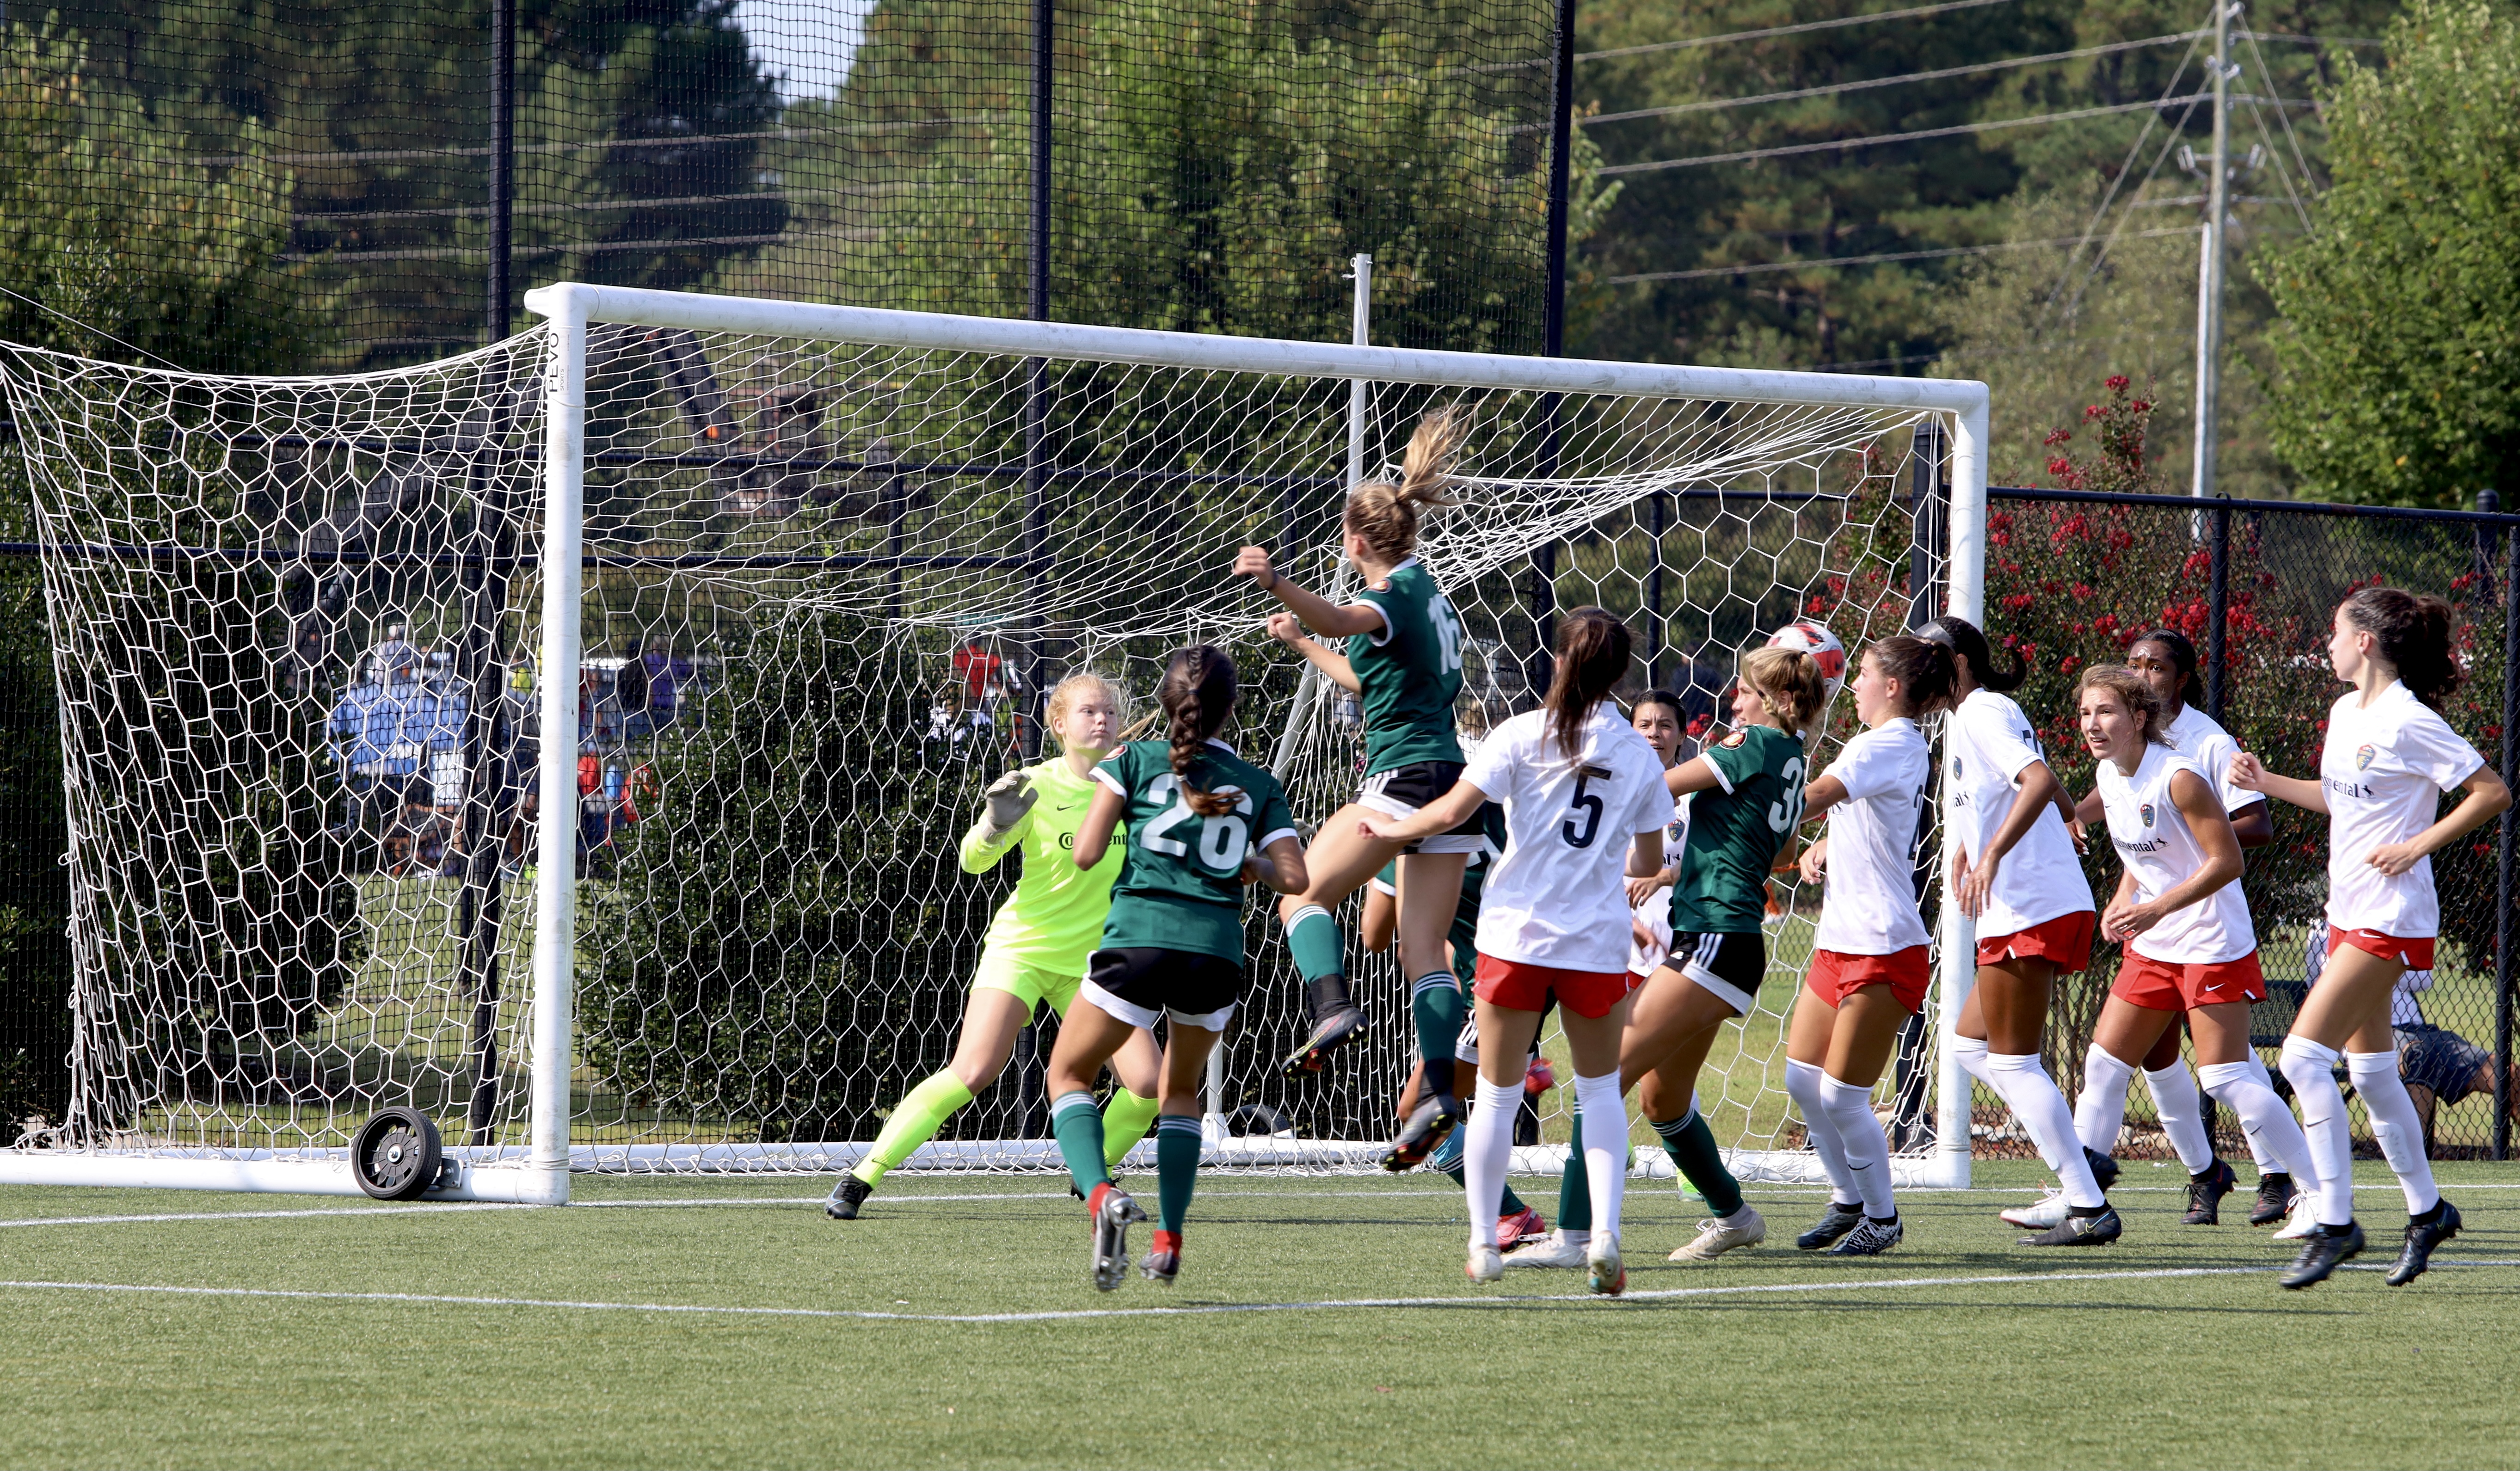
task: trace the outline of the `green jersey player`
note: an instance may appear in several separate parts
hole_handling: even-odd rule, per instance
[[[895,1105],[869,1152],[835,1187],[825,1208],[832,1220],[852,1220],[885,1173],[901,1165],[1000,1075],[1011,1056],[1015,1036],[1044,1006],[1065,1017],[1101,933],[1121,866],[1116,852],[1091,869],[1080,869],[1069,858],[1095,789],[1090,774],[1116,737],[1120,707],[1119,689],[1098,674],[1081,673],[1062,680],[1049,698],[1047,721],[1062,747],[1060,756],[1001,777],[987,788],[987,808],[961,842],[960,859],[966,872],[983,873],[1013,852],[1022,852],[1021,875],[1014,893],[998,911],[987,933],[955,1053],[948,1066],[924,1079]],[[1118,1082],[1106,1109],[1105,1146],[1114,1165],[1147,1134],[1155,1117],[1159,1057],[1149,1034],[1128,1038],[1111,1059]]]
[[[1399,483],[1368,482],[1351,489],[1342,513],[1342,551],[1366,584],[1353,602],[1334,603],[1283,577],[1261,547],[1242,547],[1233,571],[1251,578],[1286,608],[1269,619],[1269,632],[1301,653],[1320,675],[1358,696],[1366,729],[1363,780],[1359,793],[1319,828],[1305,855],[1311,885],[1280,906],[1290,955],[1306,982],[1314,1026],[1284,1065],[1289,1076],[1319,1070],[1328,1055],[1354,1039],[1365,1020],[1349,995],[1344,933],[1332,912],[1387,863],[1400,859],[1399,942],[1421,1056],[1437,1084],[1403,1125],[1383,1165],[1401,1171],[1418,1164],[1460,1121],[1462,1112],[1449,1082],[1450,1061],[1467,1003],[1444,955],[1466,858],[1484,845],[1483,819],[1476,814],[1452,829],[1406,842],[1374,838],[1363,826],[1367,818],[1406,819],[1453,788],[1463,767],[1452,712],[1462,687],[1462,624],[1429,570],[1414,557],[1423,513],[1450,505],[1448,466],[1464,436],[1464,421],[1447,409],[1426,416],[1412,435]]]
[[[1073,862],[1089,871],[1105,862],[1114,827],[1126,822],[1126,848],[1102,938],[1048,1066],[1054,1135],[1093,1223],[1093,1280],[1102,1291],[1116,1288],[1126,1271],[1126,1228],[1146,1213],[1109,1179],[1103,1120],[1089,1091],[1096,1076],[1120,1048],[1167,1019],[1156,1138],[1160,1213],[1152,1249],[1140,1266],[1148,1279],[1170,1283],[1179,1270],[1182,1231],[1202,1150],[1200,1087],[1207,1058],[1239,1002],[1243,977],[1242,889],[1257,880],[1283,894],[1303,889],[1306,866],[1279,781],[1215,737],[1232,714],[1237,692],[1233,661],[1215,647],[1195,645],[1172,655],[1159,689],[1168,739],[1128,742],[1094,770],[1098,789],[1075,839]]]

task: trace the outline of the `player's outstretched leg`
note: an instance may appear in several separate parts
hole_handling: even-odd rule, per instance
[[[1723,1164],[1719,1148],[1692,1096],[1688,1110],[1677,1120],[1649,1121],[1682,1177],[1707,1201],[1711,1217],[1699,1223],[1697,1236],[1669,1255],[1674,1262],[1710,1262],[1731,1251],[1755,1247],[1767,1238],[1765,1220],[1744,1202],[1738,1183]]]
[[[1200,1122],[1197,1117],[1168,1114],[1161,1117],[1156,1126],[1159,1183],[1157,1226],[1148,1254],[1140,1264],[1142,1274],[1149,1280],[1170,1286],[1180,1270],[1183,1226],[1194,1189],[1203,1144]]]
[[[1345,938],[1342,928],[1327,907],[1319,904],[1289,902],[1281,908],[1289,954],[1304,979],[1312,1024],[1303,1043],[1283,1061],[1282,1069],[1289,1078],[1319,1071],[1329,1056],[1353,1041],[1364,1029],[1366,1017],[1351,998],[1345,963]]]
[[[835,1220],[853,1220],[881,1178],[934,1137],[941,1125],[972,1100],[971,1091],[951,1071],[938,1071],[915,1087],[895,1107],[865,1157],[835,1186],[825,1206],[827,1216]]]

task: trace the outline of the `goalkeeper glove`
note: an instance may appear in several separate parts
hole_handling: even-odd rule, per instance
[[[1039,799],[1039,792],[1030,788],[1029,779],[1024,772],[1018,770],[1005,773],[984,790],[987,806],[981,825],[984,843],[992,847],[1003,841],[1022,821]]]

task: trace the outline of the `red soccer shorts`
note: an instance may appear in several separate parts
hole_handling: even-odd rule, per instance
[[[2351,946],[2387,959],[2398,960],[2408,969],[2433,969],[2435,962],[2435,937],[2409,938],[2393,937],[2369,929],[2341,930],[2331,925],[2327,929],[2328,941],[2327,954],[2332,955],[2341,946]]]
[[[1995,965],[2006,959],[2038,958],[2052,960],[2059,974],[2081,971],[2089,964],[2096,915],[2090,910],[2055,917],[2011,934],[1979,937],[1976,946],[1978,965]]]
[[[1822,950],[1814,950],[1805,980],[1815,995],[1833,1007],[1842,1004],[1845,998],[1864,986],[1888,985],[1895,1000],[1911,1013],[1919,1013],[1930,983],[1929,946],[1919,945],[1887,955],[1850,955]]]
[[[2225,962],[2174,962],[2147,958],[2129,948],[2110,994],[2146,1010],[2181,1011],[2215,1004],[2260,1002],[2267,994],[2257,952]]]
[[[1537,1012],[1545,1010],[1552,997],[1560,1006],[1593,1020],[1604,1016],[1630,994],[1633,978],[1624,968],[1602,972],[1581,971],[1505,960],[1481,953],[1474,973],[1474,994],[1478,999],[1510,1009]]]

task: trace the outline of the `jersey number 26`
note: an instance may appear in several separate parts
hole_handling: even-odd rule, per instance
[[[1248,825],[1242,815],[1250,806],[1248,795],[1243,796],[1232,813],[1202,819],[1197,841],[1199,862],[1213,871],[1230,873],[1240,869],[1247,851]],[[1158,776],[1148,786],[1148,797],[1170,805],[1142,831],[1141,840],[1146,849],[1177,858],[1189,856],[1190,845],[1166,834],[1183,823],[1198,818],[1185,799],[1178,777],[1169,773]]]

